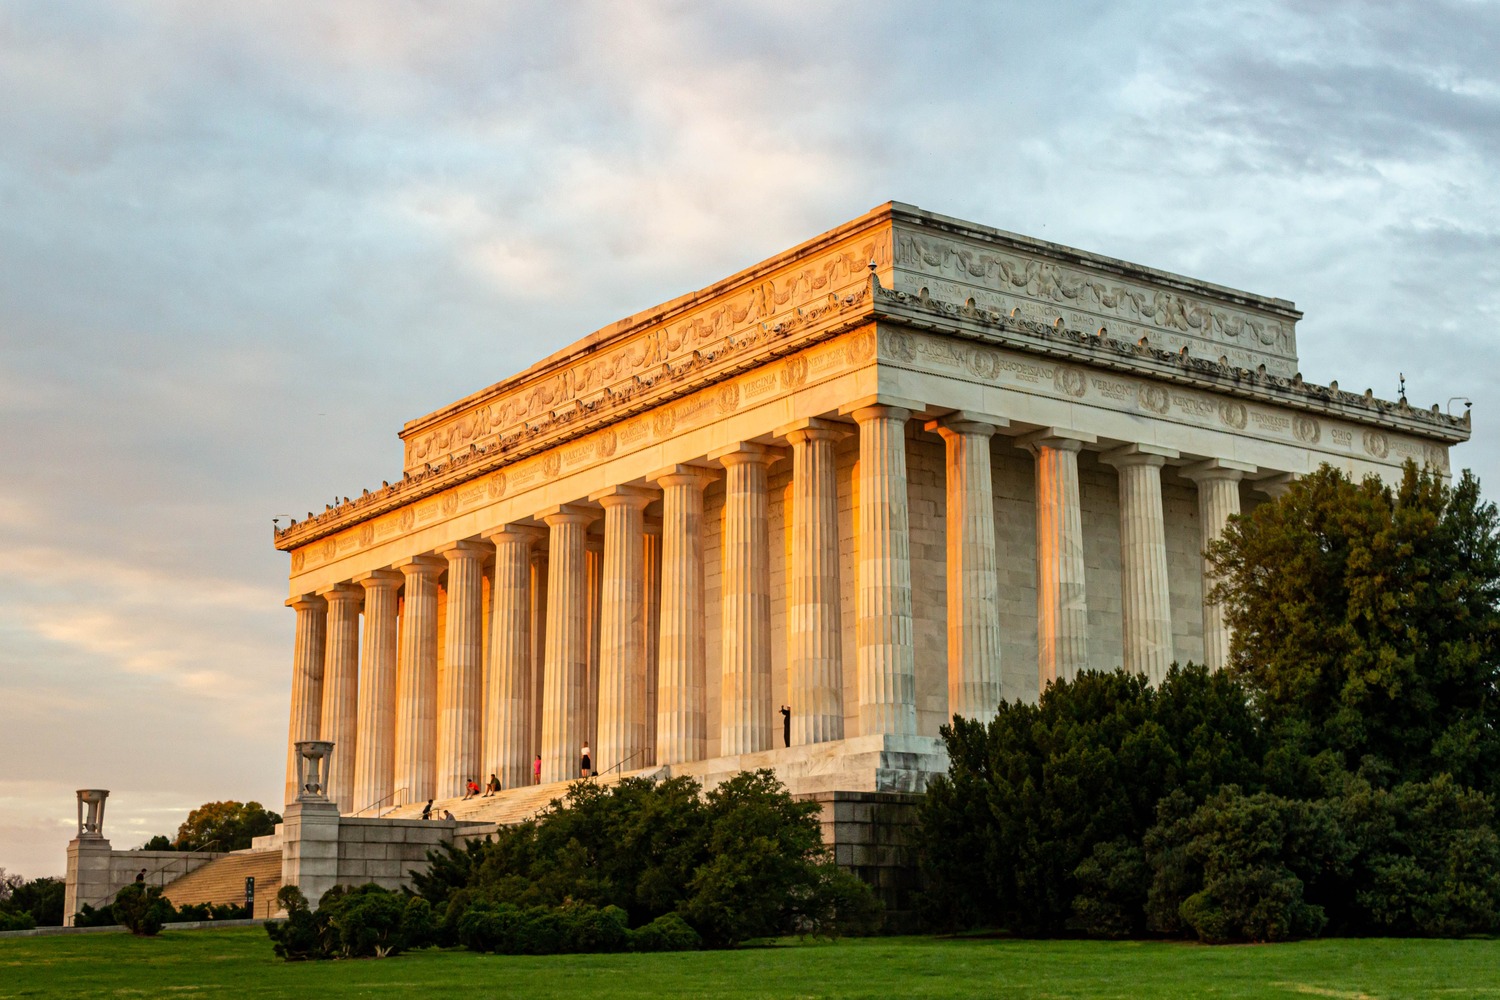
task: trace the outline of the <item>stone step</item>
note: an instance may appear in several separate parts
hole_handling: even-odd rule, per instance
[[[176,906],[206,903],[243,905],[245,877],[255,877],[255,917],[268,917],[275,908],[275,896],[281,885],[282,855],[281,850],[257,850],[251,849],[218,858],[168,883],[164,889],[164,896]]]

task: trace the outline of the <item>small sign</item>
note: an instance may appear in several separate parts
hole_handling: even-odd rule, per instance
[[[255,887],[255,877],[248,875],[245,879],[244,894],[245,906],[249,916],[254,917]]]

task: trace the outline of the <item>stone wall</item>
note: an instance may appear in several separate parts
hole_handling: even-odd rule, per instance
[[[86,904],[98,909],[111,904],[120,889],[133,882],[142,869],[146,870],[145,884],[163,886],[225,854],[216,852],[199,852],[189,853],[169,851],[113,850],[109,841],[101,838],[77,838],[68,844],[65,883],[64,926],[72,926],[74,915]]]
[[[885,930],[890,933],[909,933],[919,928],[916,896],[920,888],[920,876],[912,844],[922,795],[910,793],[837,791],[795,797],[821,805],[820,819],[825,843],[833,846],[835,863],[870,885],[885,907]]]

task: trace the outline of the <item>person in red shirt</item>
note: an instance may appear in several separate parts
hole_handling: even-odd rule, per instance
[[[479,793],[480,789],[479,785],[471,778],[467,780],[466,789],[466,794],[462,797],[466,800],[473,797]]]

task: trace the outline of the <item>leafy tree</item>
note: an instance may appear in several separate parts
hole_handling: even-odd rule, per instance
[[[1230,669],[1250,687],[1282,746],[1295,745],[1277,770],[1278,787],[1289,794],[1319,794],[1333,764],[1385,786],[1451,773],[1459,783],[1495,794],[1500,788],[1500,522],[1495,506],[1480,499],[1478,481],[1467,471],[1451,486],[1437,472],[1408,465],[1394,488],[1371,476],[1358,484],[1328,465],[1294,484],[1287,495],[1234,520],[1208,551],[1222,580],[1213,593],[1234,632]]]
[[[29,880],[19,875],[9,875],[0,867],[0,922],[10,924],[3,929],[27,929],[34,926],[60,926],[62,922],[65,893],[65,884],[63,878],[45,877]]]
[[[580,782],[534,820],[499,830],[492,841],[432,853],[430,871],[414,879],[417,891],[443,910],[439,940],[462,941],[468,910],[483,907],[468,925],[475,939],[510,941],[525,913],[578,903],[604,911],[618,907],[630,927],[640,927],[675,912],[710,946],[727,947],[752,936],[804,931],[833,934],[869,929],[879,908],[867,886],[833,866],[822,841],[815,805],[794,802],[770,771],[739,774],[702,797],[698,783],[684,776],[665,780],[627,779],[611,786]],[[672,924],[657,928],[670,939]]]
[[[165,835],[157,834],[150,838],[140,849],[144,851],[173,851],[177,849],[175,843]]]
[[[207,803],[191,811],[186,820],[179,826],[173,845],[178,851],[189,851],[211,847],[219,851],[231,851],[249,848],[253,838],[270,834],[281,820],[281,815],[267,810],[257,802],[222,801]]]
[[[950,756],[950,773],[931,782],[920,812],[919,856],[927,882],[925,910],[933,921],[952,926],[998,925],[1022,934],[1056,934],[1072,928],[1113,936],[1142,930],[1147,881],[1137,846],[1155,821],[1158,800],[1175,788],[1196,805],[1225,782],[1257,783],[1263,745],[1243,688],[1229,677],[1191,666],[1172,669],[1158,691],[1137,674],[1089,672],[1049,687],[1038,704],[1005,703],[988,726],[959,718],[941,730]],[[1079,909],[1074,902],[1084,888],[1090,894]]]

